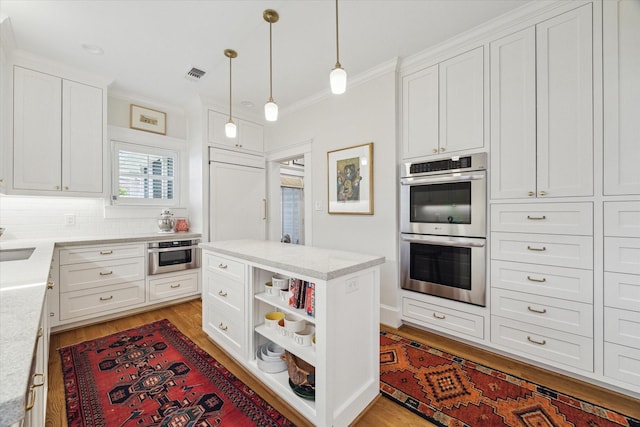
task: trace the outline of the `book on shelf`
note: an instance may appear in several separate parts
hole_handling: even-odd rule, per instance
[[[311,317],[315,317],[315,284],[299,279],[292,278],[290,281],[289,294],[289,306],[293,308],[305,310],[306,314]]]

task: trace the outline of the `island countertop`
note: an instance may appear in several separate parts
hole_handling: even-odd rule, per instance
[[[219,241],[199,244],[202,249],[237,258],[269,267],[278,270],[284,270],[294,273],[326,281],[347,275],[368,268],[383,264],[385,260],[384,256],[369,255],[345,251],[268,241],[246,239],[248,240],[237,240]]]

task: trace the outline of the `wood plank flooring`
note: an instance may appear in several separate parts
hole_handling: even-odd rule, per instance
[[[49,358],[49,384],[46,426],[55,427],[67,425],[60,357],[56,349],[109,334],[164,318],[168,319],[193,341],[220,362],[239,378],[298,426],[313,426],[308,421],[299,415],[287,404],[274,395],[249,373],[237,364],[209,339],[201,329],[201,300],[194,300],[176,305],[51,335],[51,342]],[[554,389],[635,417],[640,419],[640,401],[636,399],[528,365],[408,326],[403,326],[399,330],[389,329],[411,339],[425,343],[449,352],[458,354],[469,359],[547,386]],[[428,422],[384,397],[380,397],[353,423],[353,427],[397,427],[432,426]]]

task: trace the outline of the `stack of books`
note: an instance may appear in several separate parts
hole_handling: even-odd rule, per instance
[[[310,282],[295,278],[290,278],[289,295],[289,306],[298,309],[304,309],[309,317],[315,317],[315,284]]]

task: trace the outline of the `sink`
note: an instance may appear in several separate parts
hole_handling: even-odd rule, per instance
[[[0,262],[10,261],[25,260],[31,257],[35,249],[36,248],[24,248],[10,249],[0,250]]]

